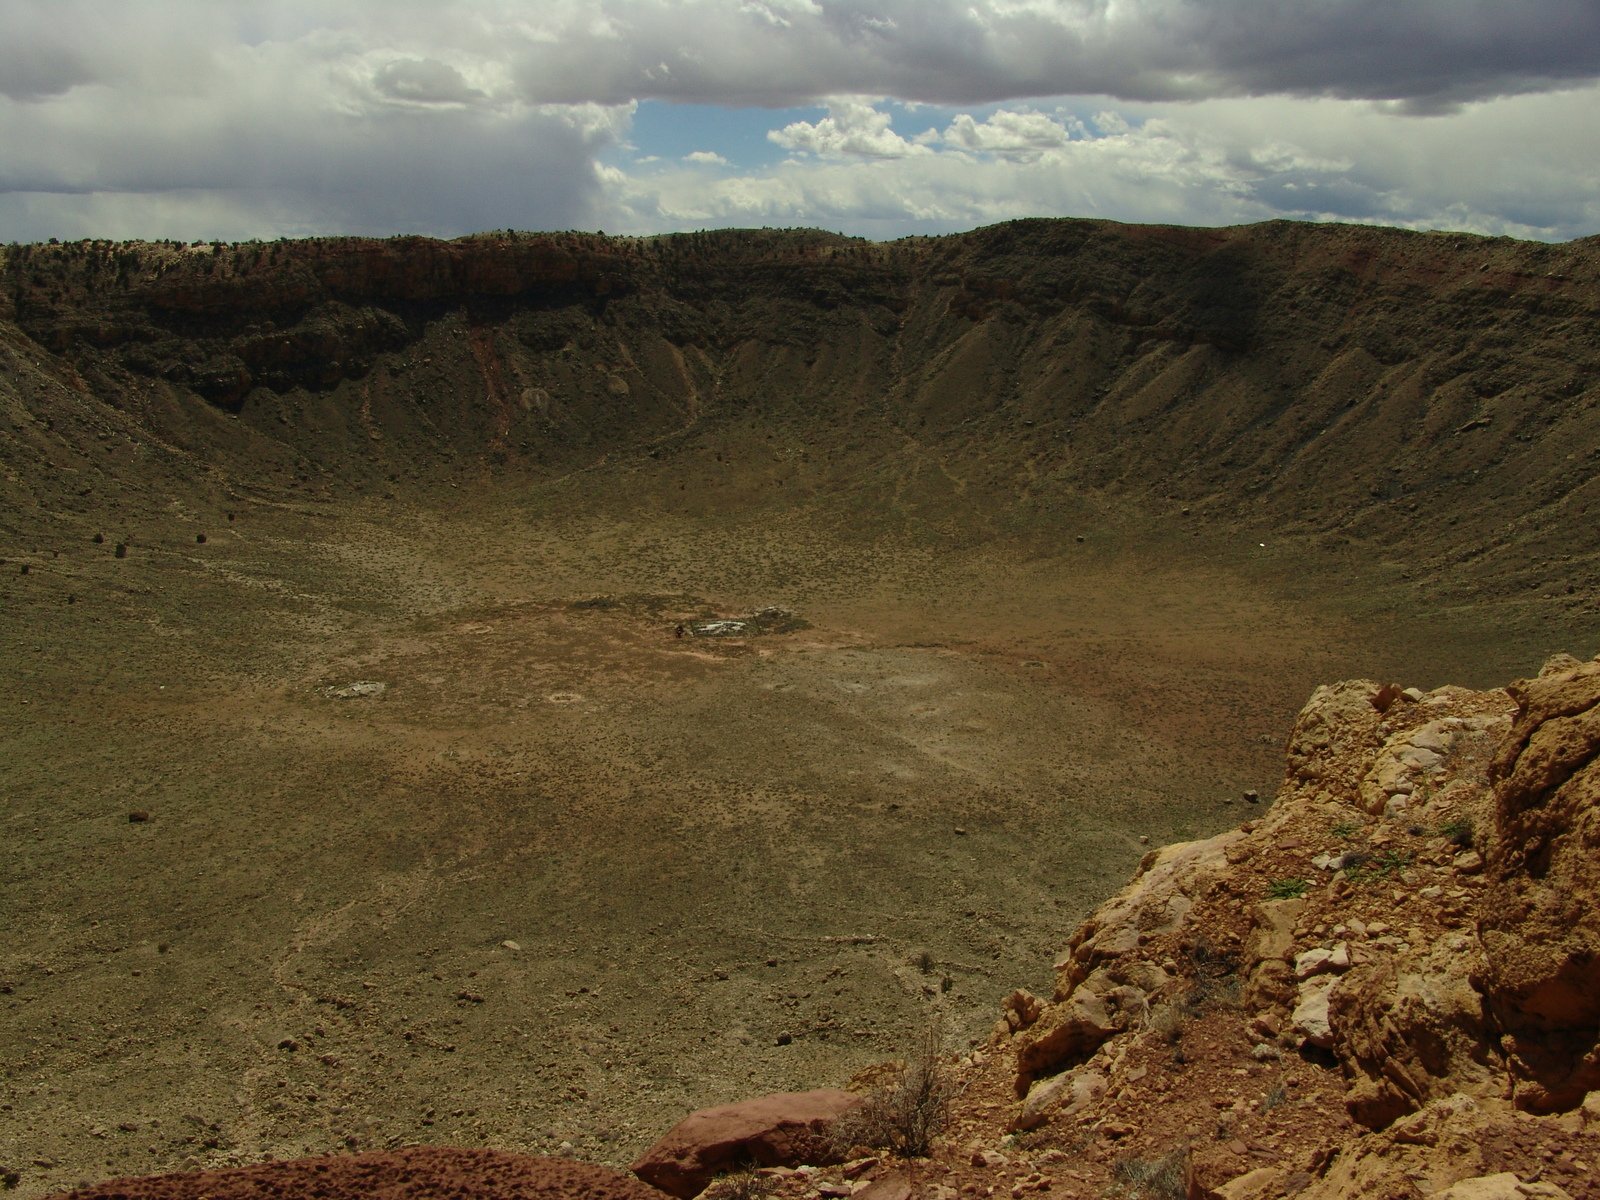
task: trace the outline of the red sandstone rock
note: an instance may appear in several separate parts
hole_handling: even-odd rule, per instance
[[[233,1169],[113,1180],[62,1195],[73,1200],[303,1200],[365,1200],[380,1196],[387,1200],[417,1200],[466,1195],[482,1200],[661,1200],[660,1192],[612,1168],[568,1160],[510,1154],[490,1150],[420,1147],[396,1151],[273,1162]]]
[[[734,1104],[696,1111],[678,1123],[630,1167],[637,1176],[655,1187],[686,1200],[704,1189],[715,1174],[751,1163],[760,1166],[788,1166],[839,1161],[828,1146],[828,1132],[835,1119],[861,1104],[861,1097],[843,1090],[824,1089],[798,1093],[778,1093]]]

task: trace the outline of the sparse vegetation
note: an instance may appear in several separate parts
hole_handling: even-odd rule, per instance
[[[956,1080],[945,1058],[942,1028],[937,1020],[929,1025],[895,1078],[870,1092],[861,1106],[834,1123],[831,1140],[837,1153],[844,1155],[857,1145],[886,1150],[905,1158],[926,1156],[945,1124],[950,1106],[956,1094]]]
[[[1359,861],[1347,864],[1347,877],[1352,883],[1363,884],[1391,878],[1411,865],[1414,857],[1408,852],[1386,849],[1370,855],[1361,855]]]
[[[1300,898],[1305,895],[1309,887],[1308,881],[1302,878],[1279,878],[1269,882],[1267,893],[1269,899],[1279,900]]]
[[[1446,838],[1462,849],[1473,848],[1475,837],[1474,825],[1470,818],[1458,817],[1439,825],[1437,834]]]
[[[1210,1008],[1237,1006],[1239,999],[1238,959],[1235,953],[1220,949],[1204,936],[1199,936],[1187,949],[1186,956],[1190,966],[1190,981],[1182,999],[1183,1010],[1190,1015],[1198,1015]]]
[[[1183,1200],[1188,1196],[1191,1171],[1188,1150],[1183,1148],[1153,1159],[1129,1156],[1118,1159],[1112,1169],[1113,1184],[1109,1195],[1135,1200]]]
[[[776,1181],[770,1176],[762,1174],[753,1166],[717,1177],[702,1194],[709,1200],[758,1200],[771,1195],[776,1189]]]
[[[1361,832],[1362,826],[1360,822],[1349,820],[1345,820],[1335,823],[1331,828],[1332,834],[1344,840],[1348,840],[1356,836]]]
[[[1161,1004],[1152,1010],[1148,1019],[1147,1027],[1162,1037],[1170,1044],[1177,1044],[1181,1037],[1184,1015],[1181,1008],[1174,1004]]]
[[[1260,1102],[1258,1110],[1262,1113],[1267,1113],[1287,1102],[1288,1096],[1287,1088],[1283,1082],[1279,1081],[1265,1093]]]

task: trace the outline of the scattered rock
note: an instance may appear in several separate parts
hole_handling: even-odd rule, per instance
[[[1329,975],[1308,980],[1300,986],[1296,1005],[1291,1016],[1293,1026],[1306,1042],[1317,1047],[1326,1048],[1333,1046],[1333,1032],[1330,1021],[1330,995],[1337,980]]]
[[[1018,1031],[1030,1027],[1038,1020],[1044,1009],[1044,1002],[1025,989],[1016,989],[1001,1004],[1007,1025],[1011,1031]]]
[[[1084,1070],[1059,1075],[1037,1082],[1030,1090],[1020,1110],[1010,1125],[1014,1131],[1023,1131],[1036,1128],[1049,1120],[1073,1116],[1104,1095],[1109,1085],[1107,1078],[1098,1072]]]
[[[1339,972],[1349,968],[1351,960],[1347,943],[1339,943],[1335,948],[1316,948],[1295,956],[1295,978],[1302,980],[1328,972]]]
[[[1278,1200],[1288,1194],[1285,1185],[1288,1173],[1278,1168],[1261,1167],[1234,1178],[1212,1191],[1217,1200]]]
[[[378,681],[355,681],[345,685],[329,687],[326,691],[329,696],[336,699],[364,699],[377,698],[384,695],[388,687],[386,683]]]

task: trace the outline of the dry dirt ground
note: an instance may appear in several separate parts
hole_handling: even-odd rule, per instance
[[[1454,613],[1451,642],[1338,564],[1078,501],[1029,527],[1004,527],[958,462],[913,463],[858,494],[831,484],[756,503],[707,456],[657,473],[626,464],[547,481],[484,480],[378,500],[236,491],[206,508],[171,504],[109,527],[8,528],[0,579],[0,864],[6,908],[0,961],[0,1168],[15,1173],[19,1200],[100,1178],[423,1141],[625,1162],[687,1110],[767,1091],[829,1085],[897,1052],[939,1004],[956,1039],[981,1036],[1013,987],[1048,991],[1052,959],[1084,911],[1123,882],[1146,847],[1237,824],[1246,788],[1271,798],[1288,723],[1316,682],[1361,674],[1427,684],[1525,673],[1546,649],[1498,642]],[[678,622],[790,608],[807,627],[750,638],[675,637]],[[337,697],[358,680],[384,684],[381,695]]]

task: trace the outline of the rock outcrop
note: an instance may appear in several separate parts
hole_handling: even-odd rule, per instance
[[[1022,1101],[1009,1111],[1008,1127],[1033,1139],[1101,1143],[1104,1165],[1153,1163],[1182,1146],[1192,1196],[1586,1196],[1600,1193],[1600,875],[1600,664],[1560,656],[1536,678],[1491,693],[1444,687],[1430,693],[1359,681],[1320,688],[1300,715],[1288,742],[1286,779],[1269,813],[1227,835],[1152,852],[1126,890],[1096,910],[1071,939],[1051,1002],[1021,1020],[1012,1000],[989,1045]]]

